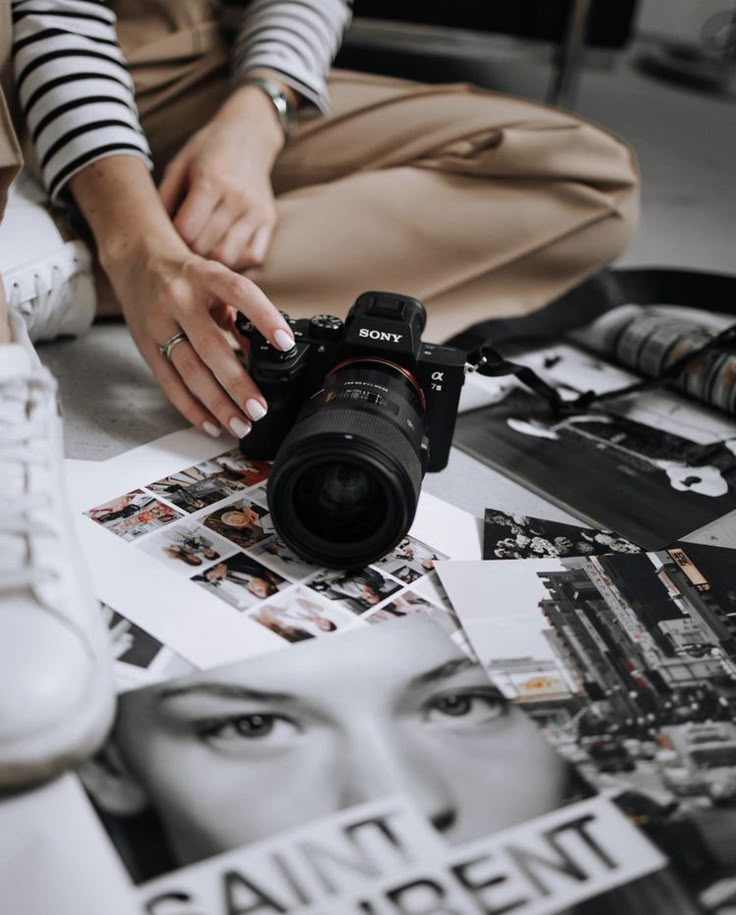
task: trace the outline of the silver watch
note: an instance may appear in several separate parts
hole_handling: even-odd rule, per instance
[[[295,111],[284,91],[275,81],[262,76],[248,75],[238,81],[238,86],[252,85],[261,89],[271,100],[280,122],[285,138],[289,137],[293,129],[295,118]]]

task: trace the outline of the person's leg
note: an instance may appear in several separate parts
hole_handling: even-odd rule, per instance
[[[0,794],[53,777],[94,751],[110,726],[114,704],[109,647],[105,628],[76,547],[71,516],[64,496],[62,438],[56,384],[35,353],[23,320],[5,295],[2,272],[2,250],[0,260],[0,526]],[[21,155],[3,92],[10,54],[10,6],[0,3],[0,231],[6,219],[9,191],[21,164]],[[31,250],[37,240],[33,233],[17,240]]]
[[[526,101],[462,85],[429,86],[335,70],[330,81],[333,112],[328,118],[303,125],[278,161],[274,176],[280,220],[265,267],[250,274],[279,306],[299,317],[319,311],[344,313],[361,291],[373,288],[403,292],[420,298],[429,308],[427,339],[441,340],[486,317],[532,311],[616,257],[623,250],[635,223],[638,203],[636,167],[630,150],[611,134],[572,115]]]
[[[273,175],[279,221],[265,265],[248,273],[279,307],[298,317],[326,311],[343,315],[360,292],[373,288],[403,292],[421,298],[429,308],[428,339],[442,340],[478,320],[533,310],[612,260],[624,249],[636,221],[638,200],[636,167],[629,147],[609,133],[572,115],[534,103],[462,85],[429,85],[336,70],[330,78],[332,114],[301,125],[278,160]],[[134,77],[142,123],[151,143],[157,174],[190,134],[206,122],[227,93],[227,47],[217,24],[217,4],[211,0],[115,0],[119,34]]]

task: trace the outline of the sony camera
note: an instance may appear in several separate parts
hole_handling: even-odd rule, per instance
[[[424,473],[443,469],[447,464],[467,358],[462,350],[421,342],[427,316],[423,304],[412,297],[388,292],[365,292],[359,296],[344,321],[328,314],[289,322],[297,342],[289,353],[279,352],[241,315],[237,330],[247,339],[246,356],[249,372],[268,402],[268,413],[240,443],[246,457],[274,460],[268,487],[269,506],[274,526],[286,544],[301,557],[316,564],[338,568],[359,568],[384,556],[401,540],[413,522]]]

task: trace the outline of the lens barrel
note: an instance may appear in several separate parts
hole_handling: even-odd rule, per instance
[[[359,568],[384,556],[401,540],[413,522],[426,464],[425,408],[421,389],[408,371],[384,359],[359,358],[340,364],[329,373],[322,388],[307,403],[279,448],[268,484],[269,506],[274,525],[284,542],[301,557],[316,564],[336,568]]]

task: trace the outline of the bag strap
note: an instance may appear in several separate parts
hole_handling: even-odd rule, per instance
[[[736,315],[736,276],[712,272],[663,268],[632,268],[628,269],[604,269],[533,313],[514,318],[492,319],[476,324],[447,341],[446,345],[472,351],[491,341],[494,346],[504,344],[539,343],[559,339],[565,333],[593,321],[607,311],[624,304],[654,305],[661,304],[685,306]]]
[[[686,354],[669,366],[660,376],[601,394],[589,391],[572,400],[564,400],[557,390],[542,379],[531,368],[504,358],[495,347],[500,344],[513,345],[539,343],[557,340],[566,332],[591,322],[613,308],[626,304],[651,305],[662,304],[701,308],[736,315],[736,276],[689,270],[640,268],[636,269],[601,271],[534,313],[517,318],[488,320],[475,325],[450,340],[447,344],[467,351],[469,366],[480,374],[495,377],[512,374],[539,396],[546,400],[555,415],[573,414],[588,409],[591,404],[631,394],[662,385],[673,379],[688,365],[709,350],[736,343],[736,324],[729,327],[698,348]]]

